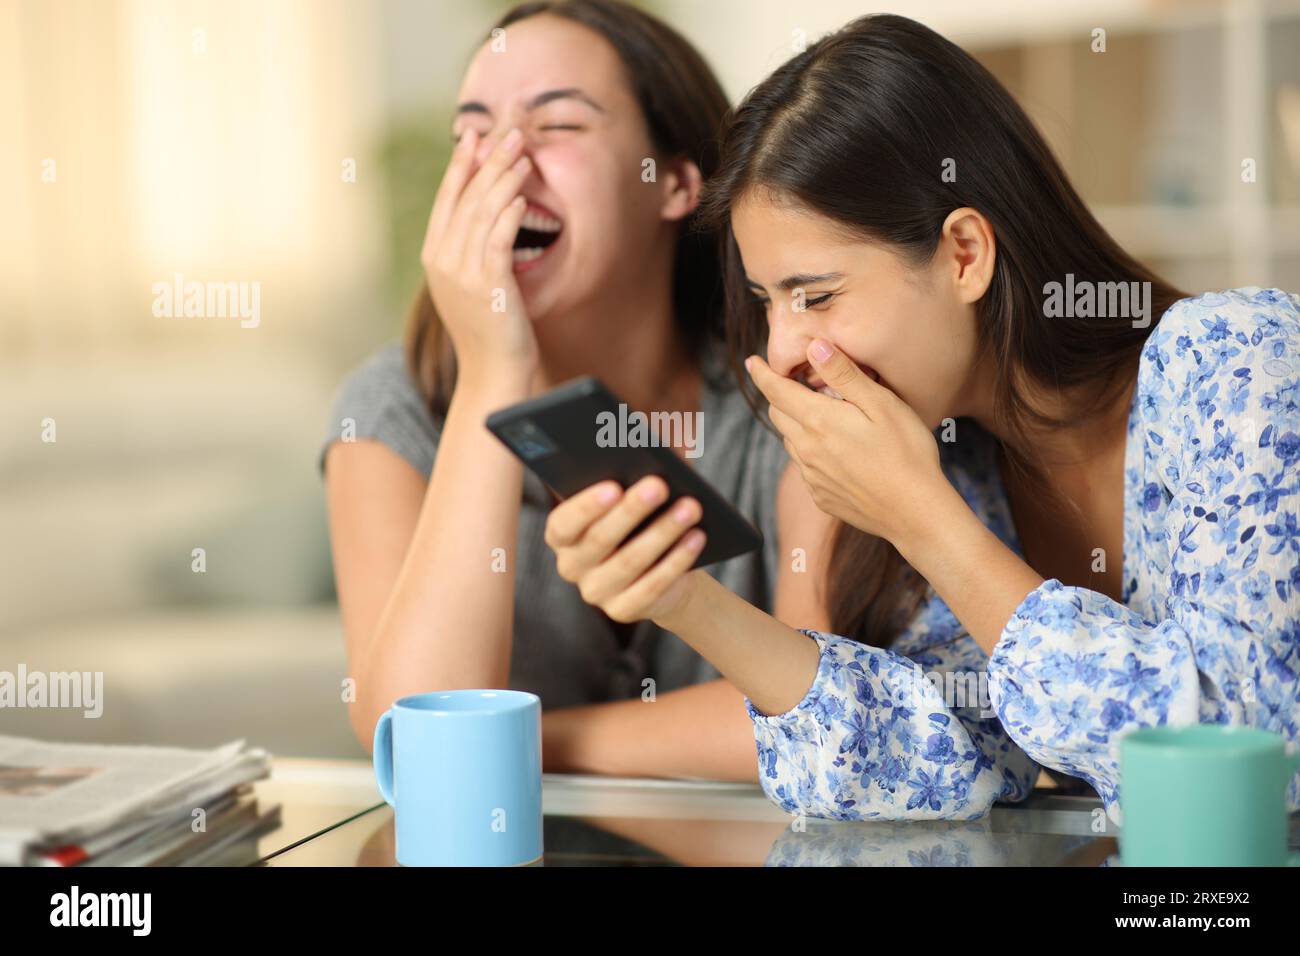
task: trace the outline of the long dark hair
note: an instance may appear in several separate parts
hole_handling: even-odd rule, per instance
[[[731,114],[722,140],[722,166],[706,187],[700,220],[720,228],[727,298],[727,330],[737,374],[752,401],[758,400],[738,363],[745,355],[763,352],[766,318],[748,290],[729,221],[731,206],[754,187],[775,191],[845,226],[865,240],[886,244],[916,267],[931,261],[949,212],[971,206],[986,216],[996,233],[996,264],[990,287],[976,306],[981,350],[995,370],[995,415],[1017,436],[1032,424],[1062,425],[1031,406],[1022,389],[1024,380],[1084,396],[1080,409],[1106,409],[1127,389],[1149,330],[1121,321],[1043,317],[1044,286],[1072,274],[1077,282],[1150,282],[1152,312],[1157,318],[1183,294],[1127,254],[1102,228],[1076,193],[1048,147],[1015,100],[983,66],[954,44],[916,22],[897,15],[862,16],[796,55],[756,87]],[[922,583],[889,543],[841,523],[835,533],[826,592],[834,632],[886,647],[920,598]],[[1033,467],[1021,447],[1003,449],[1013,466]]]
[[[534,16],[552,15],[586,26],[610,43],[623,63],[628,80],[646,120],[652,144],[661,156],[694,160],[706,182],[718,166],[718,134],[729,102],[718,80],[699,52],[682,36],[659,19],[617,0],[539,0],[516,5],[499,19],[493,29],[504,28]],[[673,304],[677,326],[692,355],[709,339],[721,336],[722,270],[715,238],[697,224],[693,213],[679,227],[673,278]],[[424,282],[406,321],[405,349],[408,368],[435,416],[445,416],[457,378],[454,350]]]

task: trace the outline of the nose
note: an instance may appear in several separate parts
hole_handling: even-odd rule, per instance
[[[521,155],[529,155],[531,147],[528,132],[524,126],[522,115],[508,115],[502,117],[501,121],[494,123],[492,129],[482,137],[477,145],[475,158],[477,167],[481,167],[497,146],[513,128],[519,128],[524,137],[524,147]]]
[[[814,320],[809,312],[794,310],[793,296],[786,302],[774,300],[769,318],[769,328],[767,362],[776,373],[787,376],[794,370],[807,363],[807,349],[816,332]]]

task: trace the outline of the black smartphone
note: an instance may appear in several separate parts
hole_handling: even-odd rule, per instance
[[[702,437],[699,429],[682,428],[667,436],[653,430],[654,417],[630,410],[593,377],[583,377],[544,394],[493,413],[486,419],[486,427],[562,499],[601,481],[612,480],[626,488],[643,478],[654,474],[666,480],[670,493],[665,503],[630,534],[631,538],[683,496],[693,497],[703,506],[699,526],[706,534],[706,544],[692,567],[701,567],[759,549],[763,535],[718,492],[662,442],[690,434],[697,445]]]

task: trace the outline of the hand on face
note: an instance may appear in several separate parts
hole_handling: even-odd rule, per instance
[[[673,612],[686,596],[694,573],[689,571],[704,546],[705,532],[694,527],[702,517],[701,505],[692,498],[683,498],[632,539],[623,544],[625,538],[668,498],[667,484],[658,477],[642,479],[625,492],[614,482],[601,482],[571,497],[552,509],[546,525],[545,541],[556,553],[559,576],[577,585],[584,600],[605,612],[612,620],[624,622],[665,617]]]
[[[867,533],[886,538],[897,545],[923,517],[929,490],[946,481],[939,464],[938,448],[934,436],[909,405],[863,372],[847,355],[822,340],[812,341],[807,358],[825,384],[836,391],[842,399],[820,394],[795,381],[776,374],[761,357],[751,356],[745,363],[756,386],[770,402],[770,417],[809,489],[811,497],[822,511]]]
[[[506,365],[530,374],[537,360],[537,342],[513,271],[512,248],[527,206],[519,191],[533,168],[528,157],[522,155],[523,137],[516,132],[503,137],[476,172],[473,167],[479,139],[472,129],[462,135],[440,186],[430,216],[421,255],[422,262],[432,299],[454,345],[459,369],[470,375]]]

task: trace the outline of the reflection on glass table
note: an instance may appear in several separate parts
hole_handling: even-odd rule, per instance
[[[841,822],[789,816],[773,805],[756,784],[649,780],[546,774],[543,779],[545,866],[942,866],[1107,865],[1116,852],[1116,831],[1095,797],[1067,796],[1042,787],[1022,804],[995,807],[988,817],[975,821],[893,822]],[[285,827],[262,840],[260,864],[272,866],[396,866],[392,809],[378,797],[368,763],[279,761],[271,779],[258,786],[284,805]]]

